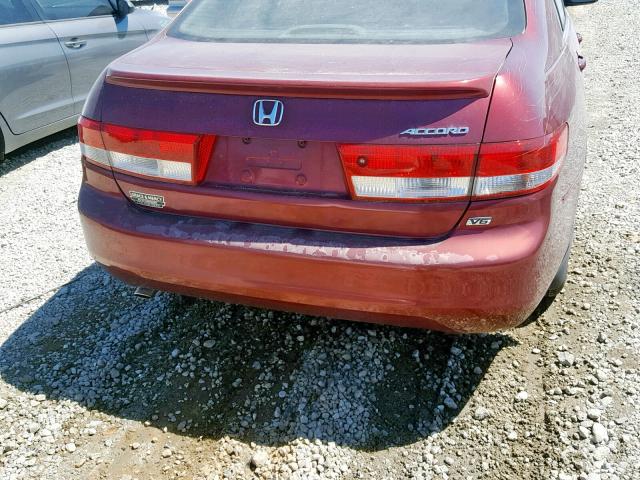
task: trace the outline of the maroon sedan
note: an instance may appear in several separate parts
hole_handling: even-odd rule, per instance
[[[560,0],[351,0],[308,1],[294,0],[194,0],[164,32],[146,45],[112,63],[93,88],[79,124],[84,176],[78,204],[89,250],[99,264],[131,284],[195,296],[341,318],[460,332],[481,332],[514,327],[524,322],[543,298],[557,294],[564,284],[585,155],[585,118],[578,36]]]

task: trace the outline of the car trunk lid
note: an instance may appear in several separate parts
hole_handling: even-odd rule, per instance
[[[447,146],[462,145],[479,147],[495,77],[511,47],[510,39],[487,40],[468,44],[426,45],[336,45],[246,44],[195,42],[163,37],[111,64],[104,89],[102,122],[150,130],[216,135],[216,142],[205,177],[199,185],[178,185],[116,172],[116,178],[126,196],[134,192],[163,195],[165,210],[177,213],[330,230],[411,237],[438,237],[446,234],[458,223],[469,203],[468,196],[450,201],[410,203],[395,201],[353,200],[339,152],[339,145]],[[256,102],[267,100],[266,113],[271,113],[274,101],[282,102],[282,120],[277,126],[255,124]]]

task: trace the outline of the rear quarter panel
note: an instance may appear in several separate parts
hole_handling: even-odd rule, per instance
[[[555,131],[565,124],[569,125],[569,141],[568,152],[553,190],[552,198],[544,214],[548,222],[548,231],[541,251],[539,268],[531,274],[544,277],[542,284],[550,284],[572,239],[575,214],[586,153],[586,137],[583,78],[577,64],[577,37],[570,20],[562,31],[553,0],[527,0],[528,27],[524,34],[513,38],[514,47],[497,78],[483,142],[502,142],[539,137]],[[477,205],[483,202],[473,202]]]

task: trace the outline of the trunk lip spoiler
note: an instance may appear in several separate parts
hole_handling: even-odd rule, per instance
[[[255,79],[220,77],[203,78],[190,76],[158,75],[116,71],[107,72],[106,83],[118,86],[169,91],[271,97],[323,98],[344,99],[400,100],[431,100],[476,99],[489,97],[490,93],[485,86],[488,80],[484,77],[473,79],[450,82],[390,81],[349,82],[333,81]]]

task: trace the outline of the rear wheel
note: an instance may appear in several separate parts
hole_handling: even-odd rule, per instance
[[[560,293],[566,282],[568,274],[568,264],[570,255],[571,245],[570,245],[566,252],[559,269],[550,286],[546,294],[546,298],[554,298]]]
[[[4,140],[1,130],[0,132],[0,164],[3,163],[3,162],[5,158],[5,147]]]
[[[182,294],[178,294],[176,295],[177,299],[177,303],[182,307],[190,307],[195,304],[198,300],[198,298]]]
[[[555,297],[560,293],[566,282],[568,273],[568,261],[570,256],[571,244],[566,252],[561,264],[547,292],[539,304],[534,311],[518,328],[525,327],[536,322],[541,315],[547,310],[554,301]]]

